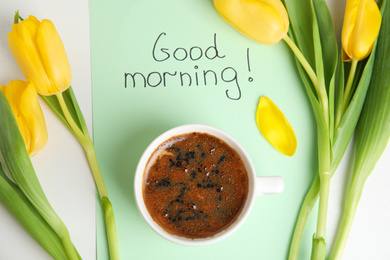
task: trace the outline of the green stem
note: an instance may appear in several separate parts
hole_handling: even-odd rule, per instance
[[[328,207],[329,193],[331,173],[327,172],[320,175],[320,192],[319,207],[317,223],[317,228],[316,233],[313,238],[312,252],[311,259],[314,260],[321,260],[325,259],[326,251],[326,238],[325,240],[326,233],[326,229],[327,215]]]
[[[119,252],[119,246],[116,229],[115,219],[111,203],[108,198],[108,195],[103,179],[98,163],[93,143],[87,134],[83,133],[78,126],[71,115],[68,109],[64,99],[62,93],[57,93],[56,95],[62,110],[67,121],[74,133],[76,137],[82,146],[85,152],[94,178],[103,207],[104,211],[108,242],[109,244],[110,256],[112,260],[120,259]]]
[[[66,120],[74,132],[76,137],[83,147],[92,141],[82,132],[74,120],[69,111],[63,96],[62,93],[57,93],[55,94],[59,102],[61,109],[64,114]]]
[[[318,78],[318,95],[320,103],[322,107],[322,110],[324,114],[325,124],[328,129],[329,127],[329,109],[328,102],[329,104],[327,92],[326,90],[324,76],[321,72]]]
[[[326,232],[327,217],[328,205],[329,196],[330,180],[331,176],[329,172],[326,172],[319,175],[320,177],[320,193],[319,206],[316,233],[313,238],[312,253],[311,259],[320,260],[325,259],[326,247],[326,238],[325,240]]]
[[[301,207],[295,227],[290,247],[289,256],[288,260],[294,260],[298,259],[298,255],[302,238],[307,221],[312,210],[317,201],[319,195],[320,183],[319,177],[318,173],[317,173],[306,195]]]
[[[332,152],[330,139],[329,132],[329,127],[325,123],[325,118],[317,118],[318,130],[318,147],[319,169],[319,181],[320,183],[318,216],[317,223],[317,227],[315,235],[313,239],[312,255],[312,259],[320,260],[325,259],[326,245],[325,241],[326,231],[327,217],[329,194],[330,184],[330,180],[332,176],[331,167],[332,158],[331,153]]]
[[[319,206],[316,233],[313,238],[312,253],[311,259],[320,260],[325,259],[326,247],[326,242],[325,242],[327,218],[328,205],[329,195],[330,181],[331,175],[329,172],[325,172],[320,175],[320,193]]]
[[[103,207],[104,211],[106,226],[106,228],[108,240],[110,252],[110,259],[114,260],[115,259],[120,259],[118,238],[117,233],[114,214],[113,210],[112,205],[108,197],[103,197],[102,200]]]
[[[320,194],[319,207],[319,211],[317,223],[316,238],[321,238],[321,237],[325,238],[326,228],[327,215],[328,205],[329,194],[330,182],[330,177],[331,177],[329,172],[324,172],[326,173],[320,174]]]
[[[337,237],[335,242],[335,246],[332,251],[329,260],[336,260],[341,259],[345,248],[357,209],[360,199],[362,195],[365,182],[366,178],[353,178],[350,189],[348,192],[346,203],[341,225],[338,231]]]
[[[108,197],[108,195],[104,182],[98,163],[95,151],[94,146],[91,140],[88,137],[88,140],[84,143],[82,143],[82,146],[87,156],[89,163],[98,191],[100,199],[105,198],[103,197]]]
[[[293,52],[296,57],[299,61],[307,73],[313,84],[315,88],[317,93],[319,94],[320,92],[318,84],[317,76],[316,75],[312,68],[303,55],[299,49],[295,44],[289,37],[287,34],[283,37],[283,39],[287,44]]]
[[[84,146],[83,147],[85,151],[94,176],[95,181],[103,207],[105,218],[106,229],[109,247],[110,255],[110,259],[113,260],[120,259],[118,238],[116,228],[115,218],[111,203],[109,199],[97,160],[93,144],[91,141]]]
[[[302,53],[296,45],[287,34],[283,37],[283,39],[293,52],[296,57],[303,67],[308,75],[315,89],[323,110],[325,119],[327,126],[329,123],[328,100],[328,99],[325,86],[325,83],[323,79],[319,80],[316,74],[308,62],[305,58]]]
[[[76,137],[82,146],[87,156],[93,175],[99,194],[100,198],[107,197],[107,192],[97,160],[93,144],[90,138],[81,131],[71,115],[68,109],[64,99],[62,93],[57,93],[56,95],[60,105],[65,117],[71,128],[74,132]]]
[[[340,114],[336,116],[337,120],[337,125],[336,125],[337,127],[348,106],[348,102],[350,101],[351,97],[351,93],[353,82],[355,77],[358,60],[354,59],[352,59],[351,69],[350,70],[344,93],[342,106]]]

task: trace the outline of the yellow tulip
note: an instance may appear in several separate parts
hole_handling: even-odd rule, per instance
[[[48,138],[47,128],[41,108],[38,99],[38,95],[33,84],[18,80],[10,81],[7,86],[0,86],[1,91],[3,92],[9,102],[12,109],[18,125],[26,146],[27,151],[30,156],[34,156],[38,152],[43,149],[47,142]]]
[[[347,0],[342,33],[342,38],[343,60],[346,61],[351,61],[352,59],[361,60],[367,57],[370,53],[373,47],[373,45],[378,35],[381,24],[381,14],[375,0]]]
[[[296,136],[291,126],[283,114],[277,106],[267,97],[264,96],[260,98],[256,114],[256,119],[257,125],[262,135],[280,152],[285,155],[289,156],[293,156],[296,150],[297,146],[297,141]]]
[[[64,46],[53,24],[50,20],[45,20],[39,21],[33,16],[29,16],[29,18],[24,20],[17,24],[13,25],[12,30],[8,35],[8,44],[15,58],[26,78],[34,84],[38,93],[42,95],[51,95],[65,91],[71,85],[71,69],[66,54]]]
[[[280,0],[214,0],[214,5],[217,11],[220,15],[224,19],[242,34],[250,39],[262,44],[271,45],[280,41],[287,33],[289,26],[289,20],[287,12]]]

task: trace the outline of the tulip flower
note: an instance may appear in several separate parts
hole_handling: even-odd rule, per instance
[[[30,15],[28,19],[22,20],[17,11],[14,19],[15,23],[11,31],[8,35],[8,40],[9,46],[15,58],[27,79],[34,83],[37,91],[42,98],[74,135],[85,150],[99,194],[102,204],[105,216],[107,236],[108,240],[110,254],[110,258],[114,260],[119,259],[119,246],[116,229],[115,219],[112,208],[97,160],[94,145],[91,139],[83,116],[71,87],[71,70],[63,44],[53,24],[50,20],[45,19],[40,22],[33,16]]]
[[[378,6],[374,0],[347,0],[342,33],[342,38],[343,60],[346,61],[351,61],[352,59],[361,60],[367,57],[370,53],[373,47],[375,41],[378,35],[381,24],[381,15]]]
[[[217,11],[225,20],[246,37],[262,44],[271,45],[280,41],[287,33],[289,26],[289,21],[287,12],[280,0],[214,0],[214,5]]]
[[[342,55],[343,61],[352,62],[348,79],[345,87],[341,114],[337,116],[337,122],[345,110],[351,98],[352,85],[354,80],[358,61],[362,60],[368,56],[371,52],[375,41],[378,36],[381,25],[381,14],[379,8],[374,0],[347,0],[343,26],[342,31]]]
[[[38,96],[33,84],[23,81],[15,80],[10,82],[7,86],[0,86],[1,91],[3,92],[9,102],[15,117],[26,146],[27,151],[30,156],[34,156],[38,152],[43,149],[47,142],[48,138],[47,128],[41,108],[38,100]]]
[[[71,70],[63,44],[53,24],[50,20],[45,19],[40,22],[35,17],[30,15],[29,18],[13,25],[12,30],[8,35],[8,43],[12,53],[24,74],[26,78],[34,84],[38,93],[42,95],[51,95],[62,92],[69,88],[71,81]]]
[[[291,126],[283,114],[277,106],[267,97],[264,96],[260,98],[258,106],[256,115],[256,119],[257,125],[262,135],[280,152],[285,155],[289,156],[293,156],[296,150],[297,146],[297,140],[294,132]]]
[[[308,62],[299,49],[287,34],[289,27],[289,16],[284,6],[280,0],[214,0],[214,6],[221,17],[238,31],[246,37],[256,42],[267,45],[275,44],[283,39],[295,54],[310,78],[320,96],[324,96],[320,92],[318,85],[317,76]]]

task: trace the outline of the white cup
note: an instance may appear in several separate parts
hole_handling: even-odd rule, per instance
[[[192,246],[207,245],[218,241],[230,235],[241,226],[249,214],[253,206],[254,202],[256,196],[280,193],[284,190],[284,183],[281,177],[275,176],[257,176],[253,165],[248,154],[240,144],[236,140],[226,133],[216,128],[207,125],[193,124],[189,124],[176,127],[165,132],[156,138],[146,149],[140,159],[135,173],[134,188],[136,202],[139,210],[142,216],[150,227],[161,236],[175,243],[183,245]],[[171,234],[166,231],[155,222],[149,213],[145,205],[143,195],[143,188],[145,169],[150,157],[159,146],[167,140],[175,136],[193,132],[198,132],[213,135],[224,141],[237,151],[244,163],[247,171],[249,186],[247,198],[244,206],[239,215],[233,223],[225,229],[218,233],[210,237],[202,238],[187,238]]]

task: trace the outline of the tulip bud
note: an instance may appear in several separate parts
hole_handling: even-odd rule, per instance
[[[12,53],[24,74],[27,79],[33,83],[38,93],[42,95],[51,95],[65,91],[71,85],[71,71],[70,67],[63,44],[53,24],[50,20],[45,20],[39,21],[33,16],[29,16],[29,18],[24,20],[17,24],[13,25],[12,30],[8,35],[8,43]]]
[[[346,61],[350,61],[354,59],[359,61],[367,57],[372,50],[375,41],[379,32],[381,24],[381,14],[375,0],[347,0],[343,26],[342,31],[342,38],[343,60]]]
[[[217,11],[225,20],[246,37],[262,44],[271,45],[280,41],[287,33],[289,26],[289,20],[287,12],[280,0],[214,0],[214,5]]]
[[[47,128],[41,108],[38,100],[38,96],[33,84],[18,80],[10,81],[7,86],[0,86],[1,91],[3,92],[10,104],[18,125],[26,146],[27,151],[30,156],[34,156],[38,152],[43,149],[47,142],[48,138]]]

